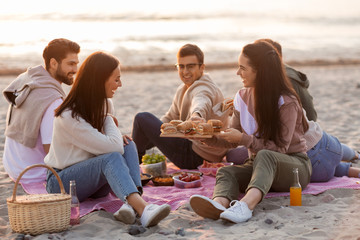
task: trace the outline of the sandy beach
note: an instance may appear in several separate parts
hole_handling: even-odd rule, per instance
[[[201,218],[193,212],[188,204],[185,204],[173,212],[157,226],[149,228],[143,233],[133,236],[128,233],[129,226],[114,220],[112,214],[104,211],[92,212],[81,219],[81,224],[70,228],[64,232],[34,236],[26,235],[27,239],[161,239],[312,239],[360,239],[360,191],[351,189],[332,189],[318,195],[303,195],[303,207],[289,207],[289,197],[280,197],[264,199],[256,208],[251,219],[247,223],[233,224],[219,220],[215,221]],[[360,150],[360,65],[340,65],[338,66],[300,66],[296,68],[307,74],[310,81],[310,92],[314,98],[314,104],[318,114],[318,120],[325,131],[339,138],[341,142],[347,144],[355,149]],[[123,87],[118,90],[113,99],[120,129],[123,134],[130,134],[133,118],[137,112],[146,111],[151,112],[159,117],[168,110],[176,89],[180,82],[176,71],[139,72],[129,71],[122,71],[122,78]],[[7,175],[0,159],[0,239],[14,239],[20,234],[12,232],[9,222],[6,200],[12,193],[14,184]],[[222,90],[226,97],[233,97],[237,90],[243,86],[235,68],[209,69],[209,73]],[[0,143],[1,159],[3,154],[5,121],[8,106],[3,97],[0,97]],[[16,76],[0,76],[0,89],[3,90]],[[25,193],[18,187],[18,195]]]

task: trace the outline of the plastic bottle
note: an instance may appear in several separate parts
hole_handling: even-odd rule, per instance
[[[294,168],[293,171],[294,180],[292,185],[290,188],[290,206],[301,206],[302,204],[302,188],[299,181],[298,168]]]
[[[70,186],[71,204],[71,214],[70,223],[71,225],[75,225],[80,223],[80,204],[77,196],[76,189],[76,185],[75,180],[71,180],[70,182]]]

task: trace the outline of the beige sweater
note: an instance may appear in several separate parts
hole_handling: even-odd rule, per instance
[[[10,104],[7,116],[5,135],[30,148],[34,148],[38,137],[42,117],[48,107],[57,99],[65,97],[65,93],[62,88],[60,82],[51,77],[49,73],[41,66],[30,68],[24,73],[18,76],[3,92],[4,97]]]
[[[113,152],[120,152],[122,155],[124,152],[122,135],[115,124],[113,119],[109,116],[106,117],[103,129],[104,134],[94,128],[82,118],[76,119],[71,116],[71,111],[67,110],[62,113],[61,116],[55,118],[54,123],[54,129],[52,141],[49,152],[43,161],[48,165],[55,168],[63,169],[74,164],[102,154]]]
[[[178,87],[171,106],[167,113],[160,118],[164,122],[170,122],[171,120],[178,119],[185,121],[189,119],[194,112],[199,113],[201,117],[207,120],[210,119],[221,119],[227,127],[229,119],[228,116],[224,117],[216,114],[216,108],[224,99],[222,92],[217,85],[213,82],[208,74],[204,74],[200,79],[196,81],[188,88],[183,84]],[[226,149],[220,149],[204,145],[200,141],[194,140],[190,140],[193,142],[192,147],[195,152],[204,159],[211,162],[220,162],[226,153]]]

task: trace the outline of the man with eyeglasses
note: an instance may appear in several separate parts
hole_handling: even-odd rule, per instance
[[[156,147],[171,161],[179,168],[190,169],[195,169],[206,160],[210,162],[220,162],[224,157],[226,150],[219,149],[202,144],[199,140],[179,138],[166,138],[160,137],[160,128],[162,124],[174,120],[179,120],[206,121],[210,119],[219,119],[220,117],[214,113],[214,106],[223,102],[224,98],[222,93],[218,86],[212,81],[209,74],[205,73],[204,54],[198,46],[191,44],[186,44],[180,48],[177,54],[177,67],[179,76],[183,83],[178,87],[171,106],[166,114],[159,119],[151,113],[145,112],[138,113],[134,119],[132,137],[137,146],[140,164],[142,157],[149,148]],[[221,119],[226,127],[228,123],[228,116]]]

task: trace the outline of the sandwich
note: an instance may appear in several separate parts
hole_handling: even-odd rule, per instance
[[[197,132],[198,133],[202,135],[209,135],[213,134],[214,131],[212,125],[208,123],[199,123],[197,126],[196,130]]]
[[[161,125],[161,129],[160,129],[163,134],[170,134],[177,133],[177,129],[173,124],[169,123],[164,123]]]
[[[196,130],[193,123],[190,121],[185,121],[177,125],[177,127],[176,127],[179,132],[186,134],[195,134],[196,132]]]
[[[217,119],[211,119],[206,123],[211,124],[212,127],[214,132],[220,132],[222,127],[223,127],[223,125],[222,121],[221,121]]]
[[[170,123],[171,124],[175,126],[176,126],[183,122],[182,120],[171,120]]]
[[[222,103],[222,112],[223,112],[230,108],[233,108],[233,99],[231,98],[226,98]]]

